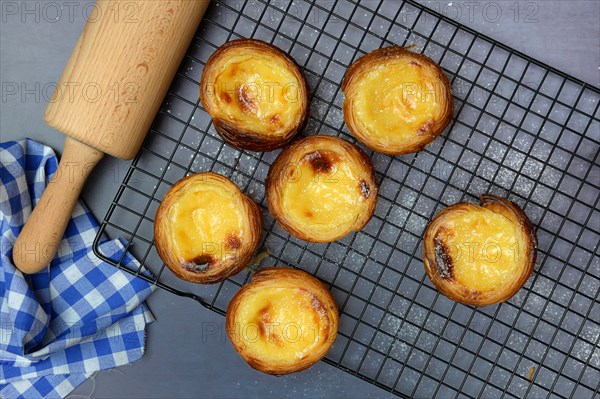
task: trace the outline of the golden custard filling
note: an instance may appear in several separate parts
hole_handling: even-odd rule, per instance
[[[346,162],[335,152],[323,150],[318,150],[304,156],[300,163],[289,168],[282,189],[282,203],[286,215],[304,230],[329,232],[333,229],[343,231],[352,228],[358,218],[362,215],[367,204],[371,189],[368,184],[355,169],[353,164]]]
[[[440,274],[443,278],[452,278],[468,289],[483,292],[499,289],[506,283],[511,281],[523,260],[524,255],[519,244],[520,233],[516,224],[503,215],[482,207],[474,207],[467,212],[458,212],[448,217],[438,231],[434,239]]]
[[[289,66],[272,55],[264,56],[256,54],[229,56],[220,66],[215,78],[214,85],[215,100],[220,116],[225,118],[246,130],[256,132],[276,134],[289,128],[289,124],[294,122],[302,111],[301,92],[303,88],[295,74],[290,70]]]
[[[400,144],[404,142],[414,140],[415,132],[420,135],[429,133],[443,112],[445,99],[444,88],[438,78],[434,69],[421,65],[418,61],[407,59],[395,59],[383,64],[379,65],[365,74],[358,84],[354,101],[354,112],[356,119],[364,131],[384,145],[389,144]]]
[[[217,185],[204,184],[186,191],[179,197],[170,210],[169,215],[173,245],[176,252],[176,256],[190,267],[199,267],[205,264],[227,259],[235,256],[235,251],[242,245],[244,216],[240,204],[232,193],[224,192],[222,188]]]
[[[314,347],[323,345],[329,334],[329,321],[326,309],[316,296],[307,290],[302,288],[276,287],[261,287],[260,289],[252,290],[242,300],[236,313],[236,323],[235,330],[250,356],[265,361],[288,363],[303,359],[308,356]]]

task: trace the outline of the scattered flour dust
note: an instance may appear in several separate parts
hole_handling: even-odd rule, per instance
[[[590,365],[591,365],[596,368],[600,368],[600,347],[597,346],[594,351],[590,359]]]
[[[396,335],[398,332],[402,324],[402,320],[398,317],[394,316],[390,314],[386,314],[386,323],[389,327],[388,332],[394,335]]]
[[[404,360],[405,356],[408,352],[410,348],[405,342],[398,338],[397,337],[393,344],[390,352],[393,356],[395,358],[398,360]]]

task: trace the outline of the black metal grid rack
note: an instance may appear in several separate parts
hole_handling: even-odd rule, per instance
[[[381,184],[377,211],[365,229],[332,244],[309,244],[286,234],[265,210],[263,246],[272,254],[261,265],[290,265],[305,269],[328,283],[341,311],[339,336],[325,361],[400,396],[435,397],[590,397],[599,395],[600,375],[600,257],[597,249],[600,236],[600,164],[598,158],[600,131],[600,91],[410,1],[302,0],[269,2],[226,0],[211,4],[140,153],[132,164],[104,220],[100,233],[122,237],[130,250],[155,276],[141,276],[172,292],[197,299],[208,308],[223,314],[230,298],[250,275],[244,272],[216,286],[200,286],[177,280],[162,264],[153,245],[153,219],[158,204],[170,186],[189,173],[211,170],[227,175],[266,210],[263,181],[276,153],[254,153],[236,150],[222,143],[198,101],[200,75],[206,59],[218,46],[235,37],[253,37],[268,41],[290,53],[302,68],[312,92],[310,120],[304,134],[333,134],[354,141],[343,123],[340,82],[346,69],[356,58],[378,47],[394,44],[414,46],[440,64],[452,81],[456,115],[449,130],[418,154],[394,157],[370,152]],[[540,252],[534,273],[521,292],[505,303],[480,309],[457,304],[437,293],[423,272],[421,237],[428,221],[442,208],[460,201],[474,201],[486,191],[508,197],[521,205],[536,226]],[[95,248],[97,255],[122,268],[121,259],[108,259]]]

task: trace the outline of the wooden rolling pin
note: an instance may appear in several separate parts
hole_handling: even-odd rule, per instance
[[[123,159],[131,159],[136,155],[189,45],[210,0],[126,0],[98,0],[73,51],[45,113],[46,123],[67,134],[63,154],[55,176],[48,185],[17,239],[13,251],[13,259],[17,267],[25,273],[35,273],[45,268],[55,256],[74,206],[89,174],[105,153]]]

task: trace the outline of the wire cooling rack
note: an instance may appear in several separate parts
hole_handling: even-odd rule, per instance
[[[600,375],[600,257],[597,249],[600,236],[600,164],[597,156],[600,143],[600,91],[410,1],[306,1],[246,2],[234,1],[213,2],[206,15],[141,150],[131,166],[103,222],[100,232],[120,238],[155,277],[141,276],[176,294],[190,296],[222,315],[232,295],[249,279],[248,271],[215,286],[196,285],[177,280],[163,264],[153,245],[153,221],[156,209],[168,188],[187,174],[210,170],[229,176],[264,209],[264,247],[272,254],[260,265],[288,265],[302,268],[327,282],[341,310],[339,337],[325,361],[398,395],[408,397],[591,397],[599,395]],[[365,229],[331,244],[310,244],[285,234],[265,209],[264,178],[277,153],[242,152],[223,144],[198,101],[200,73],[208,57],[219,45],[238,37],[253,37],[270,42],[290,53],[302,68],[312,91],[310,119],[304,133],[338,135],[354,142],[343,122],[340,82],[347,67],[358,57],[374,49],[392,44],[413,46],[439,63],[452,81],[456,116],[447,132],[418,154],[393,157],[370,152],[382,187],[375,215]],[[519,204],[535,224],[539,241],[539,255],[535,271],[523,289],[506,303],[479,309],[458,304],[437,293],[423,272],[421,238],[428,221],[440,210],[459,201],[477,201],[478,195],[488,192],[507,197]],[[97,254],[120,268],[122,259],[107,259],[94,245]]]

